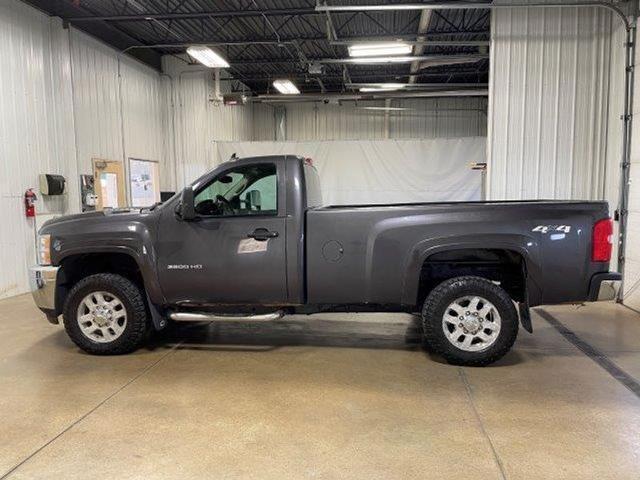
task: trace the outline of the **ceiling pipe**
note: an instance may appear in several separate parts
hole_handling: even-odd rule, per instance
[[[300,15],[312,15],[325,14],[320,12],[313,8],[286,8],[282,9],[239,10],[221,11],[212,11],[175,13],[147,13],[116,15],[86,16],[73,16],[63,18],[68,21],[75,22],[116,21],[137,21],[170,20],[197,19],[206,18],[237,17]]]
[[[304,72],[299,72],[283,71],[276,74],[269,74],[245,72],[243,78],[232,78],[226,80],[261,82],[270,82],[277,78],[285,77],[292,80],[297,79],[311,82],[313,77]],[[422,72],[418,73],[420,77],[442,77],[453,78],[462,76],[469,77],[477,77],[478,73],[476,69],[468,69],[466,70],[452,71],[444,73]],[[387,73],[383,74],[374,72],[372,73],[357,73],[352,75],[352,78],[368,79],[372,77],[379,79],[399,80],[408,78],[410,73]],[[322,78],[326,81],[332,80],[343,81],[343,74],[323,74]],[[446,84],[453,85],[457,85],[457,82],[446,82]]]
[[[281,45],[288,44],[293,45],[293,42],[289,41],[279,41],[275,40],[273,41],[240,41],[218,42],[199,42],[177,43],[143,44],[145,45],[132,45],[121,51],[124,53],[134,49],[177,48],[186,48],[192,46],[207,46],[211,47],[222,46],[234,46],[257,45]]]
[[[404,91],[348,94],[304,94],[287,96],[285,95],[259,95],[251,98],[251,102],[266,103],[283,103],[316,102],[323,101],[327,103],[349,100],[359,101],[384,99],[407,98],[459,97],[466,97],[470,96],[479,97],[485,97],[489,94],[487,89],[464,89],[460,90],[452,89],[451,90],[433,91],[424,91],[402,92]]]
[[[488,83],[414,83],[412,84],[406,84],[403,88],[404,90],[411,89],[436,89],[440,88],[449,89],[454,88],[458,89],[467,88],[488,88]],[[388,84],[384,83],[369,82],[371,83],[359,83],[355,82],[344,85],[351,88],[382,88]]]
[[[369,40],[365,41],[351,40],[330,41],[329,43],[333,45],[352,45],[357,42],[359,45],[374,44],[383,42],[387,43],[396,40],[400,43],[417,46],[418,45],[450,47],[461,47],[468,46],[473,47],[490,46],[490,40],[470,40],[466,41],[462,40],[458,41],[454,40],[431,40],[427,39],[421,40],[413,40],[391,39],[387,40],[381,39],[379,40]],[[421,39],[428,36],[420,34]]]
[[[376,57],[378,61],[371,57],[345,58],[305,58],[301,60],[289,58],[238,59],[226,58],[227,62],[232,66],[251,65],[278,65],[290,63],[300,64],[301,62],[310,64],[314,63],[331,64],[357,64],[361,66],[386,64],[389,65],[407,63],[417,60],[425,62],[433,62],[438,65],[442,65],[462,63],[472,63],[489,58],[489,54],[468,54],[446,55],[442,54],[438,55],[412,56],[396,56]],[[396,61],[388,61],[393,58]]]

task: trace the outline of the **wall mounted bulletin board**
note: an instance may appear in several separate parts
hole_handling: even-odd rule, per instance
[[[122,161],[93,158],[92,160],[96,201],[96,210],[101,210],[105,208],[114,208],[125,207],[126,203],[126,190],[124,170]]]
[[[129,158],[129,162],[130,206],[138,208],[150,206],[160,201],[159,167],[157,161]]]

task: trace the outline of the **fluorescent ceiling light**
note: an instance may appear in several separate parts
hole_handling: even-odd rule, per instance
[[[348,46],[348,52],[351,57],[372,57],[390,55],[407,55],[412,52],[413,46],[405,43],[397,42],[385,42],[383,43],[365,43],[355,44]]]
[[[290,80],[284,79],[286,80],[275,80],[273,83],[274,88],[280,93],[289,95],[296,94],[300,94],[299,90]]]
[[[386,57],[370,57],[354,58],[348,59],[348,63],[359,64],[372,64],[395,63],[407,63],[416,60],[413,56],[402,56]]]
[[[404,107],[378,107],[370,106],[368,107],[362,107],[360,108],[364,110],[379,111],[412,111],[415,109]]]
[[[191,46],[187,48],[187,53],[196,60],[202,64],[210,68],[227,68],[230,66],[228,62],[217,53],[207,46]]]
[[[398,90],[404,88],[407,84],[399,83],[386,83],[384,84],[380,84],[377,86],[367,87],[363,87],[359,89],[362,93],[371,92],[380,92]]]

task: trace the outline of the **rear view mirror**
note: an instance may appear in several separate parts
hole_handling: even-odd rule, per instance
[[[183,189],[181,196],[181,200],[179,210],[179,214],[182,220],[187,221],[195,220],[194,194],[192,186],[188,186]]]

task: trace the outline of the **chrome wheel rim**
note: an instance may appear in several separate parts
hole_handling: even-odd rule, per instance
[[[488,349],[497,341],[501,328],[501,318],[495,306],[485,298],[478,296],[465,296],[456,299],[446,308],[442,320],[442,326],[445,336],[450,343],[461,350],[469,352],[478,352]]]
[[[114,341],[122,335],[126,327],[127,321],[126,309],[123,303],[118,297],[111,293],[104,291],[97,291],[86,295],[79,304],[77,312],[77,322],[82,333],[91,340],[98,343],[108,343]]]

